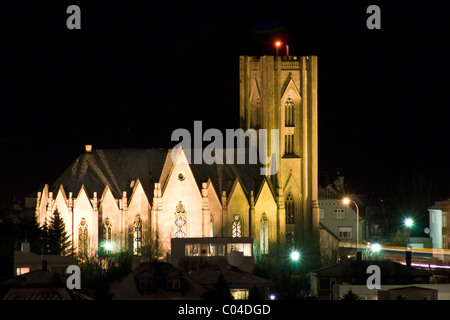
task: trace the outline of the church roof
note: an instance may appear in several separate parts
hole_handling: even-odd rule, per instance
[[[127,190],[127,195],[130,195],[132,189],[131,182],[139,179],[141,182],[147,194],[152,194],[151,190],[154,182],[158,182],[167,153],[167,149],[100,149],[80,154],[75,160],[52,185],[51,190],[57,190],[61,184],[67,192],[73,192],[77,194],[81,187],[84,185],[90,197],[94,191],[101,193],[108,184],[113,195],[117,198],[122,197],[122,192]]]
[[[96,149],[80,154],[52,185],[49,190],[56,194],[62,184],[66,192],[73,192],[75,196],[83,185],[91,198],[94,192],[99,192],[99,197],[107,185],[110,189],[115,198],[122,198],[122,191],[127,191],[127,195],[130,196],[133,188],[132,181],[139,179],[149,199],[153,196],[154,183],[160,182],[162,186],[167,179],[173,164],[171,157],[171,149]],[[210,165],[204,164],[190,164],[191,168],[200,190],[202,182],[207,182],[210,178],[219,199],[223,190],[228,193],[234,181],[238,179],[249,199],[251,189],[256,193],[264,180],[264,176],[260,174],[260,164],[214,164]]]

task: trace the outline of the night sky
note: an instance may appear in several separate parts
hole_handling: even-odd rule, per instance
[[[317,55],[319,64],[319,169],[322,180],[326,171],[332,179],[338,167],[352,190],[360,192],[377,192],[400,175],[422,173],[437,176],[444,182],[450,177],[448,110],[449,41],[446,11],[443,2],[431,2],[339,1],[331,4],[324,1],[299,1],[239,4],[226,2],[212,2],[207,6],[188,2],[152,2],[148,1],[90,2],[39,1],[43,3],[4,0],[0,5],[0,120],[0,199],[3,205],[12,203],[13,198],[36,193],[41,184],[52,183],[84,149],[84,144],[92,144],[94,148],[150,147],[172,147],[177,143],[169,141],[172,131],[180,127],[193,131],[193,120],[203,120],[203,128],[239,128],[239,55],[274,55],[273,43],[277,38],[289,45],[291,55]],[[381,10],[381,30],[370,30],[366,28],[367,6],[378,4]],[[81,10],[81,30],[68,30],[66,9],[71,4],[78,4]]]

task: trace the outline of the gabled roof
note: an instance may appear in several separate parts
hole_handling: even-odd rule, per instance
[[[159,182],[163,184],[167,179],[173,166],[171,155],[172,149],[94,149],[90,152],[81,153],[75,160],[50,187],[49,191],[58,191],[62,184],[66,193],[71,192],[77,194],[83,185],[89,197],[96,191],[100,197],[107,185],[116,199],[122,197],[122,192],[126,191],[129,198],[133,190],[130,181],[140,181],[150,202],[153,194],[154,183]],[[260,172],[260,164],[214,164],[209,165],[204,164],[189,164],[200,190],[201,184],[210,180],[219,198],[223,190],[229,192],[234,180],[238,179],[248,199],[250,199],[250,191],[258,192],[265,178]],[[273,193],[274,191],[269,179],[267,179]]]
[[[335,277],[344,276],[349,273],[360,272],[366,274],[367,267],[371,265],[375,265],[379,266],[382,274],[386,273],[387,275],[392,276],[398,276],[402,275],[411,276],[430,276],[433,274],[428,270],[426,270],[404,265],[390,260],[384,260],[380,259],[378,260],[363,260],[359,261],[355,260],[345,260],[336,264],[312,271],[311,273],[316,273],[320,277]]]
[[[153,183],[158,182],[160,177],[165,160],[167,156],[167,149],[95,149],[91,152],[87,152],[79,155],[75,160],[61,175],[55,182],[49,190],[57,189],[62,184],[67,192],[79,193],[78,192],[83,184],[91,198],[93,192],[103,192],[104,188],[108,185],[115,198],[121,198],[124,190],[129,196],[132,190],[130,186],[131,181],[140,179],[146,193],[152,195]]]
[[[216,282],[221,273],[223,275],[225,280],[229,283],[231,287],[239,287],[262,286],[269,286],[273,283],[268,280],[247,272],[237,269],[228,266],[224,268],[221,268],[217,265],[211,265],[198,271],[191,275],[190,278],[196,282],[206,287],[211,285]]]

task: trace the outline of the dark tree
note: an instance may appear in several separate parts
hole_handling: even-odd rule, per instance
[[[347,292],[347,293],[342,296],[341,300],[359,300],[359,296],[352,292],[351,287]]]
[[[71,244],[70,237],[65,230],[65,224],[63,220],[60,216],[60,212],[56,209],[53,214],[47,226],[47,221],[42,228],[43,249],[44,253],[58,255],[69,255],[71,252]]]
[[[202,294],[201,298],[205,300],[219,300],[226,301],[233,300],[234,298],[231,293],[230,291],[230,287],[229,283],[225,280],[223,274],[221,273],[218,278],[217,282],[216,282],[212,285],[212,289]]]

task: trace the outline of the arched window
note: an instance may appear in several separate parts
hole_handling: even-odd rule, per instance
[[[86,221],[85,218],[82,218],[80,224],[79,223],[78,236],[78,248],[80,256],[86,257],[88,252],[88,226]]]
[[[239,214],[237,213],[236,213],[233,219],[232,228],[232,237],[235,238],[242,237],[242,222]]]
[[[213,216],[214,215],[210,214],[210,237],[214,237],[214,225]]]
[[[111,232],[111,223],[109,218],[106,218],[105,221],[103,228],[103,239],[104,243],[103,245],[107,253],[111,251],[112,244],[111,239],[112,241]]]
[[[134,230],[133,234],[134,242],[134,250],[133,254],[139,256],[143,255],[142,254],[142,221],[139,214],[135,217],[134,226]]]
[[[289,193],[286,199],[286,203],[285,207],[286,211],[286,224],[291,224],[295,223],[295,218],[294,214],[295,210],[294,198],[292,193]]]
[[[294,126],[294,102],[292,98],[290,97],[288,97],[285,103],[285,125],[286,127],[290,127]]]
[[[173,237],[176,238],[186,238],[187,236],[187,218],[184,205],[183,205],[181,201],[180,201],[176,207],[176,211],[174,215],[174,225],[175,223]]]
[[[260,223],[260,253],[263,254],[268,254],[269,252],[269,223],[267,217],[265,213],[263,213]]]

